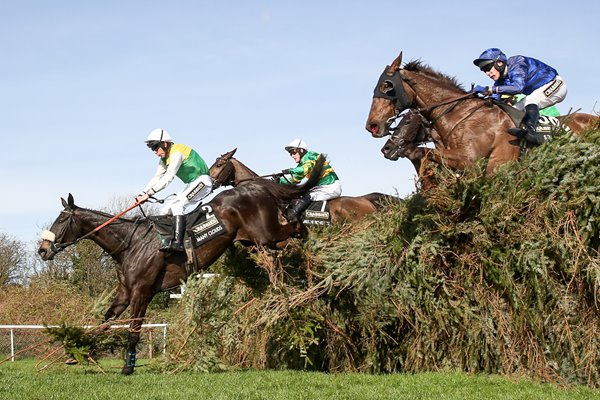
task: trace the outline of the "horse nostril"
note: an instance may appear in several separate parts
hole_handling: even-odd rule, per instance
[[[377,133],[378,131],[378,125],[373,123],[371,124],[369,124],[368,130],[373,133]]]

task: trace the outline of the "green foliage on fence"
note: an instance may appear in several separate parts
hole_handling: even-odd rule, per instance
[[[484,177],[484,165],[478,165],[460,174],[441,168],[436,171],[437,186],[426,193],[414,195],[359,224],[329,227],[313,233],[307,242],[293,242],[284,252],[254,251],[237,248],[217,264],[220,278],[190,281],[179,311],[181,315],[174,341],[173,365],[207,370],[231,367],[288,367],[330,371],[417,372],[445,369],[508,374],[522,373],[546,380],[596,385],[600,378],[600,256],[600,131],[594,130],[576,139],[565,134],[529,153],[523,160],[503,166],[492,179]]]

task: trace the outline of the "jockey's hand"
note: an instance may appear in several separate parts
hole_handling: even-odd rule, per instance
[[[283,169],[280,174],[283,175],[288,174],[290,173],[290,169]]]
[[[135,204],[141,204],[145,202],[149,199],[150,196],[146,193],[143,193],[136,196],[134,205]]]
[[[491,94],[492,92],[490,87],[489,86],[485,86],[477,85],[473,87],[472,92],[473,93],[480,93],[486,96]]]

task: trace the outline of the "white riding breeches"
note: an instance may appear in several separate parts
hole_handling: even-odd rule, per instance
[[[342,187],[340,181],[336,179],[332,184],[324,185],[320,185],[315,187],[309,191],[309,195],[312,201],[323,201],[328,200],[339,197],[342,192]]]
[[[564,100],[568,92],[567,85],[560,76],[556,76],[556,78],[550,82],[533,91],[532,93],[526,96],[514,105],[514,107],[523,111],[528,104],[537,104],[541,110],[542,109],[558,103]]]
[[[160,215],[183,215],[192,211],[201,203],[202,199],[209,195],[212,191],[212,180],[209,175],[200,175],[198,178],[186,185],[182,191],[176,194],[175,198],[166,202],[159,212]]]

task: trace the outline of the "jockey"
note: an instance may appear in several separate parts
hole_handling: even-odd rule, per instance
[[[156,172],[144,189],[136,198],[136,203],[140,204],[146,201],[149,197],[162,190],[177,176],[187,185],[177,194],[175,198],[164,205],[159,212],[160,215],[173,215],[174,229],[173,236],[169,244],[160,248],[161,251],[183,251],[183,240],[185,228],[184,214],[191,212],[200,204],[202,199],[209,195],[212,191],[212,183],[206,163],[198,153],[186,145],[173,143],[169,133],[162,129],[155,129],[150,133],[145,141],[146,145],[160,158]]]
[[[495,81],[493,87],[475,86],[472,92],[490,94],[495,97],[502,94],[514,95],[520,93],[524,94],[525,98],[515,104],[515,108],[525,111],[524,128],[509,128],[509,133],[534,144],[542,144],[545,140],[544,136],[535,132],[540,114],[540,109],[545,108],[563,101],[567,94],[567,86],[555,69],[536,59],[519,55],[508,58],[500,49],[491,48],[484,51],[473,63],[489,77]]]
[[[290,222],[299,220],[299,215],[307,208],[311,201],[323,201],[332,199],[340,196],[342,191],[342,187],[338,177],[328,161],[326,161],[323,168],[318,185],[311,189],[308,193],[289,205],[286,211],[286,217]],[[312,151],[309,151],[305,142],[299,139],[295,139],[286,146],[285,149],[298,165],[292,169],[288,169],[281,171],[285,175],[280,178],[279,183],[286,184],[299,184],[305,178],[309,177],[320,154]]]

